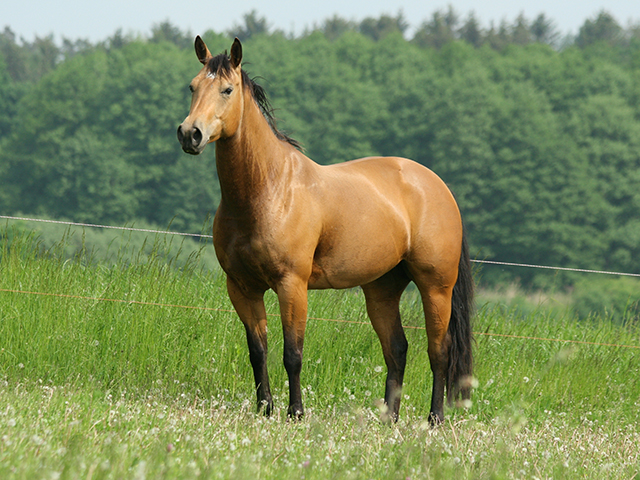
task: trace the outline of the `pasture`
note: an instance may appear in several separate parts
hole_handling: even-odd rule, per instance
[[[197,255],[174,269],[175,258],[166,258],[164,241],[156,240],[152,254],[109,263],[92,262],[86,254],[67,261],[53,249],[44,254],[30,235],[4,233],[0,256],[0,479],[128,478],[341,478],[352,479],[412,478],[640,478],[640,349],[487,335],[496,334],[639,346],[638,324],[616,325],[600,317],[578,322],[571,314],[547,310],[544,305],[525,315],[479,299],[474,323],[476,388],[470,406],[445,410],[445,424],[433,429],[428,423],[431,383],[422,310],[414,294],[406,292],[401,305],[405,327],[410,346],[398,424],[387,426],[379,421],[386,372],[378,340],[371,326],[337,321],[368,322],[360,290],[311,291],[302,378],[305,417],[299,423],[286,420],[288,391],[282,359],[283,345],[276,295],[266,295],[270,346],[268,357],[276,412],[269,419],[255,413],[255,394],[244,329],[231,307],[221,274],[200,270]]]

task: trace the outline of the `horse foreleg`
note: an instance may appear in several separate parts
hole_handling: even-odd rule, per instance
[[[307,282],[295,277],[286,278],[278,287],[277,291],[283,328],[284,343],[283,362],[288,375],[290,400],[287,414],[294,419],[300,419],[304,413],[301,394],[300,375],[302,364],[304,336],[307,318]]]
[[[267,325],[266,314],[263,297],[263,292],[252,294],[245,293],[235,282],[228,277],[227,282],[228,293],[234,307],[245,327],[251,365],[253,369],[257,396],[258,411],[263,410],[266,415],[270,415],[273,408],[273,402],[269,382],[267,367]]]

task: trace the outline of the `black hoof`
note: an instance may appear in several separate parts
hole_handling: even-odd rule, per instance
[[[298,421],[302,419],[304,416],[304,411],[302,407],[303,406],[289,406],[287,413],[289,418],[294,421]]]
[[[433,412],[430,412],[429,418],[429,422],[432,427],[436,427],[444,423],[444,415],[442,414],[437,413]]]
[[[267,417],[271,416],[274,407],[273,406],[273,402],[269,402],[269,401],[264,400],[260,402],[259,401],[257,408],[257,412],[262,414]]]

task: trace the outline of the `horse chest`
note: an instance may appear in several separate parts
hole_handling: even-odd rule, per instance
[[[283,276],[283,262],[276,248],[257,236],[238,232],[230,233],[230,230],[224,229],[217,236],[214,232],[214,243],[217,255],[222,268],[226,273],[235,277],[263,283],[270,286]]]

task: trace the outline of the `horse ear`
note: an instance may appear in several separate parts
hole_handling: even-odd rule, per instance
[[[198,35],[195,40],[195,48],[196,54],[200,62],[205,65],[212,56],[210,52],[202,38]]]
[[[238,68],[241,64],[242,58],[242,46],[240,40],[236,37],[231,48],[231,52],[230,59],[231,64],[234,69]]]

